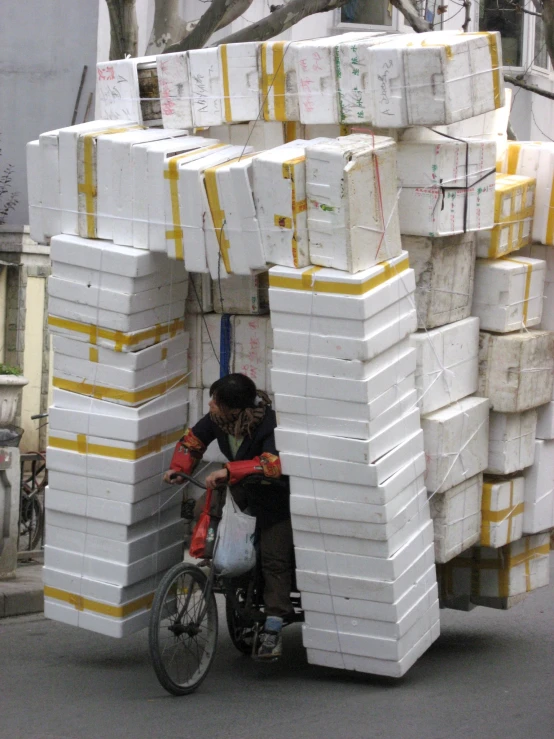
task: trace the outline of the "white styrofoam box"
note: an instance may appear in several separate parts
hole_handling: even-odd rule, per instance
[[[96,65],[96,96],[95,115],[97,119],[106,118],[111,120],[132,119],[142,123],[143,119],[142,100],[139,81],[139,69],[156,69],[155,56],[140,57],[121,59],[105,62],[101,62]],[[149,125],[161,123],[160,119],[148,120]]]
[[[336,57],[335,52],[337,46],[342,43],[352,43],[374,34],[366,32],[352,32],[329,37],[297,42],[294,43],[296,62],[300,115],[300,121],[305,124],[315,123],[317,124],[338,123],[340,119],[337,88],[338,88],[337,78],[340,73],[340,57]]]
[[[530,244],[532,239],[532,226],[535,207],[536,183],[534,179],[521,176],[497,174],[495,187],[494,226],[491,230],[482,231],[477,234],[477,256],[487,258],[494,258],[501,257]]]
[[[285,133],[283,124],[276,122],[266,122],[258,120],[248,122],[231,124],[226,124],[219,126],[209,126],[204,132],[226,144],[243,146],[248,145],[252,146],[255,151],[263,151],[285,144]],[[298,136],[294,136],[292,140],[298,138]]]
[[[426,414],[439,409],[477,391],[478,379],[479,319],[472,317],[471,317],[424,332],[419,332],[410,336],[410,343],[417,351],[416,381],[421,413]],[[479,392],[480,396],[487,397],[487,392]]]
[[[186,131],[180,130],[147,129],[145,130],[135,130],[119,134],[99,137],[96,148],[97,186],[97,220],[96,237],[103,239],[113,239],[115,244],[133,246],[132,232],[134,184],[138,174],[135,170],[134,150],[136,145],[186,135]]]
[[[305,477],[333,481],[341,481],[347,479],[351,484],[358,485],[378,486],[401,469],[416,459],[423,449],[423,433],[419,431],[372,464],[361,464],[329,459],[287,452],[280,453],[283,473],[292,477]]]
[[[535,460],[533,465],[524,471],[525,483],[523,526],[524,533],[528,534],[540,532],[554,527],[554,441],[536,439],[535,444]]]
[[[376,100],[373,123],[378,126],[444,125],[502,107],[504,103],[504,85],[502,77],[502,55],[499,34],[495,32],[463,36],[457,32],[433,32],[433,36],[425,32],[412,39],[404,35],[394,37],[390,42],[376,45],[369,50],[369,86],[374,92]]]
[[[494,548],[498,548],[520,539],[523,533],[523,524],[525,481],[523,476],[515,476],[508,479],[502,478],[486,478],[483,487],[482,505],[481,510],[482,520],[480,540],[481,545]]]
[[[401,249],[396,186],[396,146],[392,139],[354,134],[324,143],[311,145],[306,148],[306,186],[310,261],[315,264],[355,273],[401,254]]]
[[[263,115],[265,121],[298,121],[300,117],[296,64],[296,46],[286,41],[268,41],[260,44],[260,62]]]
[[[187,363],[188,369],[188,381],[189,387],[194,388],[202,387],[202,364],[203,360],[202,339],[202,328],[204,320],[208,320],[203,314],[186,315],[185,324],[186,330],[189,336],[189,343]],[[205,314],[207,316],[213,314]]]
[[[346,337],[338,335],[328,335],[323,326],[325,319],[321,319],[322,333],[293,331],[275,329],[273,333],[275,349],[285,352],[299,353],[305,353],[308,347],[310,353],[319,356],[365,362],[370,360],[402,341],[416,329],[417,319],[415,307],[402,311],[397,309],[382,311],[386,316],[377,315],[372,323],[377,324],[381,327],[362,337]],[[390,316],[393,312],[398,314],[391,320]],[[381,317],[388,320],[380,321]]]
[[[38,180],[37,187],[39,199],[43,207],[42,214],[42,232],[45,238],[54,236],[62,232],[61,207],[60,163],[59,152],[59,130],[53,130],[39,135],[39,152],[37,166],[33,177]]]
[[[347,597],[375,602],[392,604],[400,598],[416,580],[423,575],[434,563],[433,543],[432,542],[423,549],[419,551],[401,574],[391,580],[376,579],[368,572],[366,577],[356,577],[297,569],[296,574],[297,584],[301,592],[305,591],[327,595]]]
[[[505,475],[521,470],[533,464],[535,449],[535,436],[537,428],[537,410],[532,409],[519,413],[504,413],[491,411],[489,421],[488,462],[486,472],[490,474]]]
[[[542,318],[539,327],[546,330],[554,330],[554,250],[547,246],[539,244],[533,244],[518,251],[518,256],[523,256],[538,260],[543,260],[545,263],[545,284],[543,296],[543,301]]]
[[[275,431],[276,444],[280,451],[297,453],[361,463],[372,463],[394,448],[420,429],[419,410],[415,407],[370,439],[352,439],[303,431],[278,428]]]
[[[488,459],[489,413],[489,398],[468,397],[432,413],[422,416],[421,425],[424,435],[424,445],[427,463],[426,486],[430,493],[443,493],[452,487],[480,473],[487,467]]]
[[[212,282],[210,275],[203,273],[191,273],[189,276],[189,289],[185,306],[185,315],[213,312],[214,308],[213,305]],[[222,281],[221,285],[223,290],[228,281]]]
[[[258,42],[248,42],[246,43],[222,44],[218,46],[222,80],[223,96],[223,119],[226,123],[257,120],[261,112],[260,81],[260,73],[258,67]]]
[[[413,295],[415,288],[415,277],[414,270],[410,269],[407,252],[403,252],[398,256],[383,264],[379,264],[356,274],[351,274],[334,269],[319,268],[295,269],[287,267],[272,267],[269,272],[269,294],[271,313],[296,313],[304,316],[308,315],[364,321],[402,299]]]
[[[88,398],[78,394],[57,389],[53,393],[53,404],[49,409],[49,425],[51,430],[61,430],[78,434],[85,434],[93,436],[105,436],[112,439],[137,443],[171,429],[185,426],[188,402],[188,392],[186,386],[167,391],[165,396],[154,399],[137,408],[131,408],[94,398]]]
[[[48,294],[51,299],[59,299],[81,305],[93,307],[100,311],[106,311],[131,314],[153,309],[178,301],[184,302],[187,296],[188,284],[187,275],[183,273],[175,278],[181,281],[162,285],[137,293],[127,293],[111,290],[101,287],[85,286],[69,280],[51,276],[48,280]]]
[[[434,527],[435,561],[442,563],[447,562],[471,546],[479,542],[481,531],[481,504],[483,485],[483,478],[481,473],[454,486],[442,493],[432,494],[429,499],[431,515]]]
[[[396,399],[389,395],[390,406],[372,417],[373,403],[361,404],[337,402],[343,410],[338,411],[342,416],[327,416],[313,410],[321,409],[324,404],[320,399],[288,395],[276,395],[276,408],[286,408],[291,410],[277,410],[277,421],[280,428],[287,430],[298,430],[327,435],[344,437],[354,439],[370,439],[393,423],[417,405],[417,395],[414,388]],[[360,410],[361,405],[362,413],[365,407],[365,419],[351,418],[349,414],[350,409]],[[334,413],[335,401],[329,401],[330,412]],[[380,396],[388,406],[387,401]],[[302,412],[303,407],[307,412]]]
[[[178,193],[177,182],[177,163],[189,156],[195,156],[197,151],[201,153],[207,147],[217,145],[217,139],[191,136],[182,136],[175,139],[169,139],[147,144],[139,144],[133,147],[135,166],[135,177],[133,195],[133,245],[137,248],[166,253],[166,230],[170,227],[176,228],[173,218],[166,218],[165,199],[173,193]],[[179,217],[179,211],[175,210],[174,215]],[[174,206],[178,209],[178,197]],[[177,228],[181,218],[177,217]]]
[[[357,619],[361,620],[360,627],[365,630],[371,630],[375,635],[392,638],[403,635],[419,617],[421,605],[426,599],[430,604],[437,598],[437,585],[434,566],[432,566],[408,588],[406,592],[393,604],[388,604],[318,593],[302,592],[302,600],[306,617],[321,622],[330,618],[342,619],[349,618],[355,627]]]
[[[266,262],[297,268],[309,266],[309,248],[308,244],[305,157],[306,141],[299,140],[257,155],[253,160],[253,190],[257,216],[261,232]]]
[[[469,233],[436,239],[420,236],[402,236],[402,246],[408,253],[411,266],[415,272],[416,284],[415,300],[417,309],[418,327],[430,329],[467,318],[471,314],[474,279],[475,251],[475,236]]]
[[[107,438],[56,430],[49,438],[49,469],[65,473],[91,477],[131,484],[153,477],[157,472],[160,476],[168,469],[176,442],[182,435],[183,430],[181,426],[176,430],[158,435],[142,442],[114,441]]]
[[[334,399],[339,398],[349,403],[369,404],[403,382],[402,390],[412,390],[414,386],[415,354],[405,341],[394,346],[371,361],[361,363],[355,362],[353,368],[347,367],[350,363],[307,355],[276,351],[275,356],[275,364],[271,371],[272,387],[275,393],[307,397]],[[359,368],[359,377],[335,376],[334,371],[339,372],[344,376],[349,369],[353,375],[355,368]],[[389,392],[389,399],[394,398],[395,392]]]
[[[91,157],[91,164],[87,168],[87,178],[85,182],[79,177],[78,168],[78,146],[81,135],[99,133],[108,129],[113,132],[114,126],[113,120],[97,120],[60,129],[58,133],[58,140],[57,159],[53,151],[51,156],[52,174],[54,174],[57,160],[59,186],[59,205],[61,209],[61,228],[51,235],[58,233],[73,234],[78,234],[79,192],[79,185],[83,184],[89,192],[89,197],[94,198],[95,173],[94,156]],[[50,179],[43,179],[43,207],[51,204],[45,200],[45,189],[50,187]],[[125,128],[135,125],[131,120],[119,121],[117,128]],[[43,177],[49,177],[44,165],[43,158]]]
[[[29,221],[30,237],[38,243],[44,243],[46,238],[44,231],[44,225],[42,203],[42,180],[41,159],[40,142],[38,139],[27,143],[26,150],[27,191],[29,207]],[[59,197],[59,186],[58,188],[58,199]],[[51,183],[50,187],[54,189]]]
[[[213,279],[220,279],[228,274],[223,258],[220,266],[220,242],[223,224],[217,193],[208,189],[208,183],[204,181],[204,173],[209,169],[251,152],[251,147],[224,146],[195,161],[185,160],[179,166],[179,205],[182,215],[182,224],[185,244],[184,255],[185,267],[189,272],[210,272]],[[169,238],[168,240],[168,254],[172,256]],[[166,214],[168,203],[166,199]],[[178,253],[174,253],[178,259]]]
[[[375,658],[329,651],[324,649],[308,648],[307,653],[308,663],[332,668],[345,669],[353,671],[399,678],[403,676],[424,653],[440,635],[440,623],[438,618],[427,632],[406,653],[401,660],[384,660]]]
[[[182,128],[189,129],[193,128],[192,107],[191,100],[189,63],[188,52],[184,51],[156,56],[156,62],[162,119],[164,128]]]
[[[547,440],[554,439],[554,401],[550,401],[550,402],[538,408],[538,412],[536,430],[536,439],[543,439]]]
[[[153,250],[166,252],[170,258],[185,261],[185,242],[188,238],[189,234],[184,225],[182,210],[182,186],[180,169],[181,165],[193,163],[197,160],[209,157],[214,154],[228,151],[229,147],[218,143],[209,143],[182,153],[164,155],[161,163],[162,171],[158,171],[157,176],[162,178],[163,186],[163,215],[153,223],[149,222],[149,241]],[[193,271],[206,271],[205,249],[200,251],[199,260],[203,270],[190,270]],[[195,205],[199,207],[198,201],[199,195],[195,190]],[[153,214],[149,211],[149,220]]]
[[[251,378],[259,389],[271,392],[271,350],[273,346],[273,336],[269,316],[244,316],[236,315],[230,317],[231,333],[228,346],[221,353],[221,324],[226,318],[218,314],[205,314],[201,322],[202,358],[202,372],[201,385],[208,389],[220,376],[220,366],[219,362],[222,353],[227,354],[229,372],[240,372]]]
[[[204,182],[211,218],[212,231],[206,229],[206,245],[207,259],[211,274],[214,279],[227,274],[248,275],[252,266],[265,269],[265,261],[258,224],[256,220],[251,181],[246,166],[251,165],[252,154],[241,154],[238,158],[207,169],[204,174]],[[243,238],[243,212],[245,220],[244,227],[253,229],[252,238]],[[242,176],[233,175],[231,168],[232,164]],[[244,147],[243,151],[251,151],[251,147]],[[253,253],[248,253],[252,247]]]
[[[480,329],[503,333],[537,325],[541,322],[546,268],[546,263],[540,260],[521,257],[516,255],[508,258],[494,259],[480,259],[476,260],[474,294],[472,308],[472,313],[480,318]]]
[[[51,273],[53,277],[89,288],[96,289],[100,288],[120,293],[135,294],[170,284],[173,280],[178,281],[180,276],[171,270],[172,264],[164,255],[157,261],[159,271],[134,277],[103,270],[99,270],[92,266],[81,266],[67,262],[53,261]],[[86,240],[82,239],[81,241],[105,246],[108,242],[115,251],[118,247],[109,242]],[[186,279],[188,274],[184,273],[181,279]],[[110,259],[100,260],[108,263]]]
[[[122,483],[103,479],[71,474],[51,469],[49,473],[49,484],[52,490],[57,490],[58,502],[63,493],[64,498],[58,505],[65,505],[70,511],[74,511],[78,515],[85,515],[86,511],[82,503],[76,503],[78,498],[84,499],[89,496],[131,504],[136,503],[158,492],[162,492],[168,489],[172,489],[175,495],[180,499],[181,493],[176,493],[176,488],[165,484],[159,471],[137,483]],[[75,506],[81,506],[80,510],[75,510]]]
[[[429,631],[432,627],[439,624],[439,603],[437,598],[403,636],[392,638],[384,638],[361,633],[359,628],[353,628],[346,620],[345,631],[340,630],[336,627],[330,630],[312,627],[309,623],[305,623],[302,628],[303,644],[307,650],[324,650],[330,653],[336,653],[342,660],[347,655],[378,661],[387,662],[396,667],[400,665],[402,661],[418,643]]]
[[[188,52],[191,102],[193,122],[195,127],[202,127],[224,124],[223,101],[223,89],[221,68],[219,62],[219,55],[217,47],[212,48],[196,49]]]
[[[253,192],[253,170],[251,154],[217,168],[216,180],[225,226],[222,235],[228,242],[228,256],[232,272],[247,274],[249,270],[266,268],[266,261],[262,242],[261,233],[257,218]],[[255,144],[249,144],[255,148]]]
[[[181,353],[173,353],[163,360],[143,369],[131,370],[105,365],[99,361],[99,350],[82,343],[73,341],[72,344],[85,350],[93,349],[92,360],[68,355],[54,354],[52,386],[77,394],[107,400],[112,403],[136,407],[155,398],[163,396],[170,390],[185,386],[187,382],[187,347]],[[130,354],[110,352],[117,356],[126,357]],[[159,345],[150,348],[157,350]]]
[[[185,298],[177,298],[166,304],[153,308],[149,308],[129,314],[123,312],[111,311],[87,305],[82,305],[69,300],[53,297],[49,297],[49,314],[73,322],[92,324],[103,328],[125,333],[143,330],[165,322],[170,322],[176,319],[181,319],[184,315],[184,308]]]
[[[399,142],[397,146],[397,167],[400,190],[398,205],[401,233],[432,237],[444,236],[493,228],[494,222],[496,146],[493,142],[483,141],[462,142],[444,138],[438,141]]]
[[[245,315],[260,315],[269,313],[268,286],[268,272],[265,270],[252,272],[248,276],[238,275],[233,275],[219,283],[213,281],[213,308],[216,313],[223,313]]]
[[[128,565],[108,560],[103,558],[90,556],[65,550],[48,545],[44,547],[45,566],[52,569],[58,569],[68,572],[82,575],[91,579],[100,580],[116,585],[123,586],[131,585],[152,576],[157,572],[167,569],[182,560],[182,539],[158,551]]]
[[[509,413],[516,413],[540,406],[550,401],[552,397],[554,378],[554,334],[547,331],[528,330],[509,334],[496,334],[480,331],[479,354],[479,395],[490,397],[492,410]]]

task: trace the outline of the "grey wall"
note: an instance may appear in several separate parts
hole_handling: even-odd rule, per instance
[[[16,210],[9,214],[7,223],[21,225],[28,224],[25,144],[45,131],[70,125],[83,67],[89,65],[76,121],[82,123],[90,92],[94,92],[98,15],[98,0],[0,0],[0,146],[2,153],[0,160],[0,172],[9,163],[15,166],[13,189],[18,191],[20,201]],[[93,102],[89,119],[95,115]]]

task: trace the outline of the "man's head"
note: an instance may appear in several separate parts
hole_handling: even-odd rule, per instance
[[[241,373],[232,373],[214,382],[210,388],[210,400],[209,407],[211,413],[218,413],[255,407],[257,392],[256,386],[250,378]]]

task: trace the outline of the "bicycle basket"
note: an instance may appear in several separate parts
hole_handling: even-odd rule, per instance
[[[10,424],[5,424],[0,430],[0,446],[9,447],[18,447],[24,432],[23,428]]]

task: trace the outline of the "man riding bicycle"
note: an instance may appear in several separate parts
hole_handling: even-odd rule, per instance
[[[178,476],[179,472],[191,474],[211,442],[216,438],[221,451],[229,461],[222,469],[212,472],[205,480],[206,486],[213,489],[223,485],[229,485],[233,498],[243,511],[246,507],[256,518],[260,536],[261,563],[264,582],[265,625],[260,635],[257,658],[261,660],[274,660],[282,655],[281,633],[283,622],[291,618],[294,612],[290,599],[294,562],[288,479],[282,476],[279,456],[275,446],[274,431],[276,424],[276,417],[267,394],[257,389],[253,381],[242,373],[233,373],[217,380],[210,388],[209,412],[192,427],[188,429],[178,443],[169,470],[164,476],[164,481],[179,484],[184,480]],[[269,479],[279,480],[280,484],[270,486],[271,494],[262,485],[242,487],[241,483],[248,475],[261,475]],[[199,517],[205,505],[205,494],[195,504],[195,518]]]

